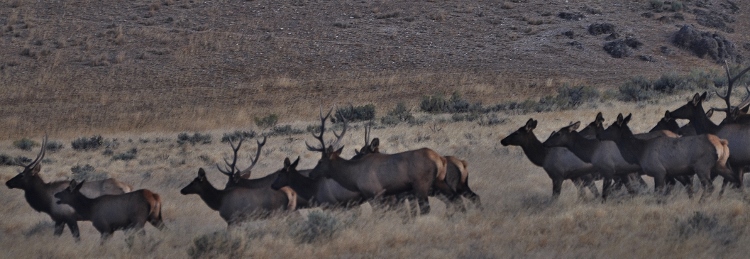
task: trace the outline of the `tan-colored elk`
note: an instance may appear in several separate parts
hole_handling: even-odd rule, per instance
[[[142,189],[127,193],[114,195],[104,195],[94,198],[88,198],[80,192],[85,182],[77,183],[73,179],[67,188],[55,194],[54,197],[58,199],[57,204],[67,204],[74,208],[77,214],[80,215],[82,220],[91,221],[93,225],[100,233],[102,242],[106,241],[116,230],[132,230],[141,231],[147,221],[154,226],[161,230],[165,227],[162,218],[161,210],[162,202],[159,195],[147,189]]]
[[[59,181],[46,183],[39,175],[41,168],[41,162],[46,153],[47,136],[45,136],[42,143],[40,152],[34,160],[27,165],[18,164],[24,167],[23,171],[11,179],[6,182],[6,186],[12,189],[16,188],[24,190],[26,200],[33,209],[39,212],[43,212],[49,215],[55,223],[54,235],[58,236],[62,234],[65,225],[67,225],[75,239],[79,241],[80,237],[77,221],[82,220],[81,215],[77,214],[71,206],[64,204],[58,204],[53,196],[56,193],[63,190],[69,186],[69,181]],[[87,197],[94,198],[103,195],[110,195],[126,193],[131,191],[132,187],[115,179],[111,178],[106,180],[92,181],[87,182],[81,187],[80,192]]]

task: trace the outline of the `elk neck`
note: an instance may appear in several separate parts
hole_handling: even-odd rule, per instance
[[[212,209],[218,211],[221,207],[223,198],[230,189],[220,190],[216,189],[211,183],[206,180],[205,184],[201,184],[201,189],[197,193],[206,204]],[[237,188],[242,188],[241,186]]]
[[[292,172],[288,174],[289,178],[289,185],[299,196],[308,201],[312,198],[317,191],[317,184],[325,180],[323,177],[314,180],[309,178],[302,175],[297,172]]]
[[[80,215],[83,220],[91,220],[92,209],[96,203],[96,198],[92,199],[85,196],[79,192],[75,194],[74,193],[75,197],[69,205],[75,210],[76,214]]]
[[[591,163],[591,160],[598,146],[601,142],[597,139],[587,139],[577,132],[573,132],[570,134],[571,138],[570,141],[566,141],[565,146],[573,153],[579,158],[583,161],[587,163]]]
[[[45,183],[38,175],[34,175],[30,181],[24,188],[24,195],[27,201],[32,208],[37,211],[44,212],[49,212],[55,201],[53,196],[49,194],[48,190],[54,190],[60,185],[66,182],[61,182]]]
[[[639,139],[635,137],[632,133],[624,135],[620,141],[615,141],[618,148],[625,161],[631,164],[639,164],[639,160],[643,153],[644,153],[645,147],[648,141]]]
[[[524,143],[521,147],[524,152],[530,161],[534,164],[538,166],[543,166],[544,162],[546,158],[547,152],[548,149],[544,147],[542,142],[540,142],[536,136],[532,132],[529,137]]]

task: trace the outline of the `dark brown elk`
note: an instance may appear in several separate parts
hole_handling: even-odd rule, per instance
[[[277,190],[287,186],[293,189],[301,199],[312,206],[335,207],[355,205],[364,201],[359,192],[355,192],[344,188],[332,179],[323,178],[311,179],[295,169],[299,162],[299,158],[292,163],[287,157],[284,162],[284,167],[278,171],[277,177],[271,187]]]
[[[599,196],[599,192],[594,184],[594,178],[599,175],[594,166],[589,163],[584,162],[566,148],[561,147],[551,148],[544,147],[542,142],[540,142],[533,132],[537,125],[537,120],[529,119],[525,125],[501,140],[502,146],[520,146],[523,150],[529,160],[534,164],[543,168],[548,175],[552,180],[553,187],[552,190],[553,197],[556,198],[560,195],[563,181],[569,179],[579,188],[579,197],[584,197],[585,193],[584,187],[588,187],[595,196]]]
[[[688,119],[695,127],[696,133],[701,134],[713,134],[721,138],[729,141],[729,148],[733,154],[729,158],[728,162],[730,166],[738,175],[741,183],[748,166],[750,166],[750,124],[730,118],[740,110],[744,108],[750,103],[750,98],[746,98],[739,106],[732,106],[730,100],[733,83],[750,70],[750,66],[735,76],[736,77],[731,77],[727,68],[728,83],[726,96],[722,96],[727,106],[727,109],[715,109],[725,111],[729,114],[727,119],[719,125],[714,124],[706,114],[704,110],[703,103],[707,96],[706,91],[702,94],[695,94],[691,100],[681,107],[670,113],[671,117],[682,119]],[[725,180],[723,187],[729,182]]]
[[[347,160],[339,156],[343,148],[334,149],[346,132],[346,124],[340,136],[334,132],[338,140],[326,148],[323,136],[325,132],[325,121],[330,115],[331,111],[324,117],[321,110],[321,130],[319,135],[312,134],[320,141],[320,147],[314,147],[307,144],[309,151],[322,152],[322,156],[309,176],[314,179],[325,177],[333,179],[347,189],[358,192],[362,195],[365,200],[370,200],[384,196],[395,195],[406,192],[412,192],[415,196],[422,214],[428,213],[430,209],[428,197],[433,186],[441,192],[454,204],[458,200],[457,195],[444,181],[446,172],[447,160],[432,150],[425,148],[390,155],[380,154],[373,154],[354,160]],[[462,204],[457,204],[462,208]]]
[[[44,157],[46,152],[45,147],[46,147],[47,137],[45,136],[42,143],[42,149],[34,161],[26,165],[20,165],[24,167],[22,172],[6,182],[6,186],[12,189],[15,188],[24,190],[26,200],[33,209],[39,212],[43,212],[47,214],[51,217],[55,224],[54,234],[58,236],[62,234],[65,225],[67,225],[75,239],[79,241],[80,237],[77,221],[82,220],[80,215],[76,213],[71,206],[63,204],[57,204],[53,196],[56,193],[63,190],[68,187],[70,181],[60,181],[45,183],[39,174],[41,170],[41,162]],[[115,179],[110,178],[105,180],[85,182],[80,191],[89,198],[92,198],[107,194],[120,194],[129,192],[133,189],[128,185]]]
[[[591,163],[604,178],[603,191],[604,200],[609,194],[613,177],[628,177],[629,174],[634,174],[639,177],[641,170],[640,165],[636,163],[630,163],[624,159],[617,145],[612,141],[593,139],[586,138],[576,131],[581,122],[578,122],[562,128],[558,131],[552,133],[550,137],[544,142],[544,147],[566,147],[584,162]],[[691,198],[693,193],[691,181],[687,177],[688,182],[684,184],[688,187],[688,194]],[[636,192],[630,184],[626,184],[632,194]],[[667,182],[674,184],[674,178],[668,176]]]
[[[162,203],[159,195],[147,189],[142,189],[127,193],[115,195],[104,195],[94,198],[89,198],[81,193],[81,189],[85,181],[78,183],[73,179],[67,188],[55,194],[54,197],[58,199],[57,204],[65,204],[69,205],[75,209],[76,213],[80,215],[82,220],[91,221],[94,227],[100,232],[102,242],[106,241],[116,230],[142,230],[147,221],[160,230],[164,228],[161,211]]]
[[[448,162],[445,181],[451,189],[455,191],[457,195],[460,195],[472,201],[477,207],[481,208],[480,196],[472,191],[468,184],[468,180],[469,174],[467,169],[468,163],[465,161],[453,156],[444,156]],[[365,127],[365,145],[359,150],[355,150],[355,156],[351,159],[358,159],[368,154],[379,153],[379,138],[375,138],[370,141],[370,127]]]
[[[254,218],[261,218],[269,216],[271,212],[282,210],[294,210],[296,207],[296,197],[289,199],[285,192],[273,190],[269,187],[265,188],[249,188],[235,187],[222,190],[216,189],[208,180],[204,170],[200,167],[197,177],[180,191],[182,195],[197,194],[212,209],[218,211],[220,215],[227,223],[230,226],[243,221]],[[293,190],[289,190],[293,194]]]
[[[697,174],[703,188],[702,200],[713,192],[713,186],[710,181],[712,171],[721,175],[727,179],[736,182],[740,180],[726,166],[726,162],[729,156],[729,150],[726,140],[721,139],[714,135],[708,134],[676,138],[662,137],[645,140],[636,138],[628,126],[631,116],[624,117],[620,114],[615,122],[604,131],[596,135],[600,140],[610,140],[616,143],[626,161],[639,164],[644,173],[654,178],[656,192],[664,192],[666,175],[688,175]]]
[[[226,165],[223,170],[217,163],[217,169],[229,178],[225,187],[225,189],[235,187],[269,189],[274,180],[278,177],[278,173],[276,172],[257,179],[249,179],[252,169],[257,163],[261,153],[262,148],[266,142],[266,137],[264,137],[263,141],[257,141],[257,148],[255,158],[250,158],[251,162],[250,166],[243,170],[236,169],[238,154],[238,152],[245,138],[240,138],[236,147],[231,139],[229,142],[233,152],[232,162],[230,164],[226,159],[224,159]],[[296,208],[298,203],[304,207],[305,206],[304,201],[298,200],[298,196],[289,188],[278,189],[287,195],[288,200],[294,204],[289,204],[289,208]]]

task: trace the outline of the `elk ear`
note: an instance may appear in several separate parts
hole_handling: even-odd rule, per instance
[[[375,152],[379,147],[379,138],[374,138],[371,142],[370,146],[370,150],[371,152]]]
[[[666,121],[670,121],[672,119],[670,113],[670,112],[671,111],[667,110],[666,109],[664,117],[662,118]]]
[[[621,125],[623,121],[623,117],[622,113],[619,113],[617,117],[616,125],[617,123],[617,125]]]
[[[628,124],[632,117],[632,114],[630,114],[623,119],[623,124]]]
[[[580,126],[580,121],[578,121],[574,123],[569,126],[568,129],[571,132],[576,131]]]
[[[710,110],[706,112],[706,116],[709,118],[711,118],[713,116],[714,110],[712,107],[711,109],[708,109]],[[747,108],[745,108],[745,112],[747,112],[747,110],[746,110]]]
[[[525,126],[525,130],[528,131],[532,131],[537,125],[537,121],[536,121],[533,119],[529,119],[526,124]]]
[[[76,185],[74,191],[76,192],[80,192],[80,190],[83,186],[83,184],[84,184],[86,180],[82,180],[81,182]]]
[[[32,176],[35,175],[37,175],[41,170],[41,163],[38,162],[33,168],[29,171]]]
[[[300,160],[300,159],[299,155],[296,160],[292,163],[290,164],[290,168],[292,169],[296,169],[297,166]]]
[[[747,113],[750,109],[750,106],[746,106],[743,108],[739,110],[743,113]]]
[[[342,146],[342,147],[335,151],[334,153],[337,154],[338,157],[342,152],[344,148],[344,146]]]
[[[207,177],[206,176],[205,170],[203,168],[199,168],[198,175],[198,177],[203,178]]]
[[[707,97],[707,91],[703,91],[705,92],[700,96],[701,100],[702,101],[706,99]]]
[[[68,191],[72,192],[74,191],[77,184],[77,182],[74,178],[73,180],[71,180],[67,189],[68,189]]]
[[[691,103],[693,106],[697,106],[701,101],[701,95],[697,93],[693,96],[693,97],[691,101]]]
[[[595,119],[595,122],[599,122],[600,123],[604,121],[605,119],[604,120],[602,112],[598,112]]]
[[[284,169],[290,168],[289,167],[291,164],[291,162],[289,158],[287,156],[284,161]]]

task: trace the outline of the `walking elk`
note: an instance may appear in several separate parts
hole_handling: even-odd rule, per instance
[[[25,199],[34,210],[48,214],[55,223],[54,235],[59,237],[62,233],[66,224],[69,228],[71,233],[76,240],[80,239],[79,229],[77,223],[78,220],[82,220],[80,215],[69,205],[56,203],[53,195],[58,192],[63,190],[69,186],[69,181],[59,181],[46,183],[40,176],[41,166],[41,162],[46,153],[46,149],[47,137],[45,136],[42,142],[42,147],[40,152],[34,160],[27,165],[18,164],[24,167],[23,171],[11,179],[6,182],[6,186],[12,189],[15,188],[24,190]],[[108,195],[120,194],[130,192],[132,188],[128,185],[115,179],[111,178],[104,180],[87,182],[81,186],[80,192],[87,197],[94,198],[103,195]]]

